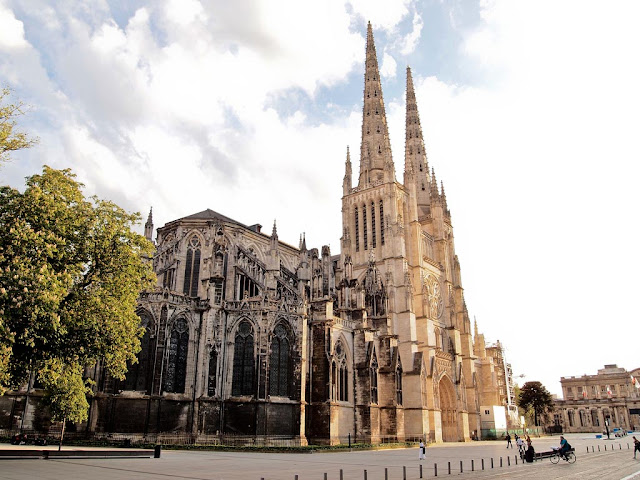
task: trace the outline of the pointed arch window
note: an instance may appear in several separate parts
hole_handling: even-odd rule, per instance
[[[377,245],[376,244],[376,232],[375,211],[375,206],[374,202],[371,202],[371,220],[372,242],[372,246],[374,249]]]
[[[369,373],[370,371],[370,388],[371,404],[378,404],[378,366],[377,357],[374,351],[372,360],[370,366]]]
[[[290,341],[287,330],[282,324],[278,324],[274,330],[271,346],[269,380],[269,394],[272,396],[277,396],[290,397],[290,361]]]
[[[183,318],[179,318],[174,324],[170,334],[168,350],[168,358],[164,391],[172,393],[185,393],[186,370],[189,338],[188,326],[187,321]]]
[[[349,387],[348,378],[348,372],[346,355],[346,351],[342,341],[337,341],[335,348],[335,358],[332,362],[332,390],[331,399],[339,401],[348,401],[349,396],[348,391]]]
[[[363,231],[363,242],[364,250],[368,250],[368,240],[367,223],[366,206],[363,206],[362,209]]]
[[[200,268],[201,246],[198,237],[194,235],[189,241],[187,249],[187,253],[185,267],[184,283],[183,288],[183,293],[192,297],[196,297],[198,293],[199,272]]]
[[[140,341],[141,345],[141,349],[137,356],[138,362],[134,364],[129,364],[127,373],[125,379],[124,389],[131,390],[148,392],[148,382],[150,374],[149,368],[151,363],[150,361],[151,353],[151,320],[146,314],[141,316],[141,327],[144,328],[144,335]]]
[[[385,245],[384,230],[384,213],[383,200],[380,200],[379,205],[380,230],[380,241],[381,245]]]
[[[254,349],[254,340],[253,329],[250,323],[245,320],[240,323],[235,336],[234,349],[232,386],[232,395],[254,395],[254,376],[255,372]]]
[[[213,347],[210,351],[209,360],[208,383],[207,390],[207,394],[210,398],[216,395],[217,367],[217,358],[218,356],[216,351]]]
[[[355,251],[359,253],[359,213],[357,205],[354,210],[355,222]]]
[[[396,399],[397,405],[403,405],[403,398],[402,375],[402,368],[399,361],[397,366],[395,374],[396,380]]]

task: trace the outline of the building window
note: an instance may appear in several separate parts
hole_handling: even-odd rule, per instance
[[[370,366],[370,386],[371,404],[378,404],[378,367],[377,358],[374,350],[372,360]]]
[[[402,380],[402,369],[400,365],[399,364],[396,370],[396,399],[397,405],[402,405],[403,403]]]
[[[192,297],[197,297],[198,293],[198,287],[201,251],[200,250],[200,243],[198,237],[194,235],[191,238],[187,249],[183,293]]]
[[[485,409],[485,415],[490,415],[490,410]]]
[[[269,380],[270,378],[269,393],[272,396],[279,396],[288,397],[290,394],[289,390],[290,365],[289,361],[290,357],[290,341],[285,327],[281,323],[275,327],[271,345],[270,365]]]
[[[222,282],[221,280],[217,280],[214,285],[214,304],[218,305],[222,303],[222,293],[223,289],[222,286]]]
[[[209,397],[215,396],[216,392],[216,383],[217,379],[216,375],[217,363],[217,352],[213,349],[211,349],[210,354],[209,361],[208,384],[207,393]]]
[[[371,222],[372,242],[372,246],[374,249],[377,245],[376,244],[376,233],[375,212],[375,205],[372,201],[371,206]]]
[[[363,206],[362,209],[363,231],[363,244],[364,250],[368,250],[368,238],[367,225],[366,206]]]
[[[355,249],[357,253],[359,250],[359,216],[358,207],[356,206],[354,210],[355,216]]]
[[[146,315],[141,316],[141,325],[144,329],[144,335],[140,341],[141,345],[141,349],[137,356],[139,362],[129,365],[124,384],[125,390],[131,390],[148,392],[148,383],[151,352],[151,319]]]
[[[185,393],[186,368],[189,336],[187,320],[180,318],[174,323],[169,340],[169,351],[167,368],[165,380],[165,386],[164,391],[172,393]]]
[[[254,365],[254,342],[253,329],[248,321],[242,321],[238,327],[237,332],[235,336],[233,366],[232,395],[253,395],[254,391],[253,382],[255,366]]]
[[[164,272],[163,279],[163,288],[173,289],[173,279],[174,269],[168,269]]]
[[[379,208],[380,230],[380,241],[381,245],[385,245],[384,230],[384,217],[383,200],[380,200],[379,204]]]

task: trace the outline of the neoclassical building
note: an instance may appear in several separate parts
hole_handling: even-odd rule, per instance
[[[640,428],[640,368],[630,371],[611,363],[598,370],[596,375],[561,377],[561,384],[564,398],[555,400],[554,404],[553,423],[557,426],[561,426],[564,432],[602,432],[606,430],[605,422],[608,422],[609,430],[616,428],[631,430]]]
[[[275,223],[270,232],[263,232],[260,225],[245,225],[210,209],[170,222],[157,229],[152,263],[158,278],[157,289],[140,295],[138,312],[145,331],[138,363],[131,365],[125,381],[114,381],[98,367],[92,372],[97,384],[86,429],[90,431],[141,434],[176,432],[203,435],[225,434],[283,436],[304,443],[340,443],[350,438],[370,442],[424,438],[435,442],[468,440],[473,432],[480,432],[480,402],[500,401],[496,374],[477,375],[479,364],[492,369],[484,345],[475,345],[461,280],[460,265],[455,250],[452,218],[443,187],[428,162],[410,68],[406,78],[406,125],[403,180],[396,179],[371,24],[367,32],[363,114],[358,173],[354,174],[350,153],[347,147],[343,184],[341,252],[333,256],[327,246],[309,249],[303,236],[297,248],[279,240]],[[154,229],[150,212],[145,235],[152,240]]]

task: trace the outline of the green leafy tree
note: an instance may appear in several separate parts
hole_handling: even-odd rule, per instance
[[[24,115],[24,105],[20,102],[13,104],[4,104],[5,99],[10,93],[9,88],[3,88],[0,92],[0,164],[9,160],[9,154],[14,151],[30,147],[37,143],[37,139],[29,138],[26,133],[15,130],[17,117]]]
[[[541,415],[553,408],[553,400],[549,391],[538,381],[526,382],[521,388],[518,398],[518,406],[526,411],[531,409],[534,414],[534,422],[535,426],[539,426],[539,419]]]
[[[140,221],[140,214],[129,214],[111,202],[85,197],[73,173],[68,170],[55,170],[45,166],[42,174],[28,177],[24,193],[9,187],[0,187],[0,392],[23,385],[32,370],[44,386],[49,407],[55,419],[79,422],[87,419],[89,383],[83,378],[83,371],[101,360],[108,372],[116,378],[124,378],[128,362],[135,362],[143,331],[135,311],[137,297],[142,290],[151,288],[155,281],[151,265],[145,258],[150,256],[153,245],[142,236],[132,231],[132,226]]]

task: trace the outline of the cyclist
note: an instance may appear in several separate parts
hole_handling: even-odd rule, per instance
[[[560,449],[558,453],[563,459],[568,460],[568,459],[566,454],[570,451],[571,447],[571,446],[563,436],[560,436]]]

